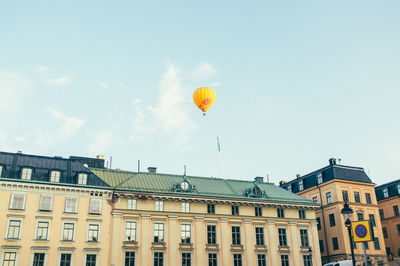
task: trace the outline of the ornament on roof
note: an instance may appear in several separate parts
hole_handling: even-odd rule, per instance
[[[183,175],[182,181],[173,185],[173,190],[174,192],[178,192],[195,193],[196,191],[196,186],[192,184],[191,183],[187,178],[186,175]]]
[[[255,181],[254,182],[252,187],[246,189],[245,194],[248,197],[259,198],[266,197],[266,192],[259,187]]]

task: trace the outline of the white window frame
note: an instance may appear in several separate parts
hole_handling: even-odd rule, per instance
[[[2,166],[4,165],[0,165],[0,177],[2,177],[2,172],[4,167]]]
[[[15,210],[25,210],[26,194],[24,193],[13,193],[11,197],[10,204],[10,209]],[[15,197],[18,195],[23,195],[23,204],[22,208],[17,208],[13,207],[14,205]]]
[[[33,168],[29,168],[25,167],[21,169],[21,179],[24,180],[31,180],[33,170],[31,169]]]
[[[322,173],[318,173],[317,176],[317,184],[322,184],[323,182],[323,178]]]
[[[160,241],[154,243],[164,243],[165,243],[165,239],[166,233],[165,223],[163,222],[157,221],[153,223],[153,236],[152,240],[154,240],[151,242],[154,242],[155,232],[155,230],[156,224],[160,224],[164,226],[163,227],[162,233],[163,233],[162,237],[162,241],[158,240]]]
[[[315,195],[312,199],[313,203],[318,203],[318,197],[316,196]]]
[[[43,265],[46,266],[47,264],[48,257],[48,253],[47,251],[49,250],[39,248],[37,247],[32,247],[31,262],[30,266],[31,265],[33,265],[34,255],[36,253],[43,253],[45,254],[44,263]]]
[[[87,261],[87,255],[96,255],[96,265],[99,265],[99,253],[96,251],[85,251],[84,254],[84,265],[86,265]],[[72,266],[72,263],[71,264]]]
[[[136,210],[137,208],[137,201],[136,199],[128,198],[128,209],[131,210]]]
[[[298,185],[299,183],[299,191],[303,191],[304,189],[304,184],[303,180],[299,180]]]
[[[77,213],[78,209],[79,199],[76,197],[68,197],[68,195],[65,199],[65,203],[64,210],[65,213]],[[75,200],[76,201],[75,208],[75,209],[70,211],[68,210],[67,209],[67,202],[71,200]]]
[[[46,211],[50,212],[52,211],[53,203],[53,195],[51,195],[41,194],[40,197],[39,207],[39,211]],[[49,209],[45,209],[42,205],[46,205],[45,204],[44,202],[43,204],[44,198],[48,198],[52,199],[50,201],[50,207]]]
[[[398,183],[397,188],[398,195],[400,195],[400,183],[399,185]]]
[[[10,240],[20,240],[21,233],[22,229],[22,219],[18,218],[11,217],[8,221],[7,228],[6,236],[5,239]],[[18,221],[19,223],[18,235],[17,238],[9,238],[10,222],[12,222],[13,221]]]
[[[287,186],[287,190],[290,192],[292,192],[292,185],[290,184]]]
[[[87,181],[88,175],[87,173],[79,173],[78,176],[78,184],[85,185],[87,185]]]
[[[19,250],[17,249],[11,249],[7,248],[2,250],[1,263],[2,266],[4,265],[5,255],[7,253],[15,253],[15,261],[14,265],[18,265]]]
[[[327,192],[326,195],[327,204],[332,204],[332,193],[331,192]],[[328,196],[329,193],[329,198]]]
[[[39,219],[38,221],[37,219],[35,234],[35,240],[37,240],[48,241],[49,240],[50,232],[50,219]],[[39,223],[46,223],[48,224],[47,229],[47,238],[43,239],[39,239],[38,236]]]
[[[64,222],[63,220],[62,226],[61,237],[61,241],[70,242],[74,242],[75,240],[76,224],[76,222],[71,220],[65,220]],[[65,240],[63,236],[64,236],[65,224],[71,224],[75,225],[73,227],[72,240]]]
[[[74,264],[73,261],[74,263],[74,253],[68,250],[62,250],[64,249],[60,250],[59,249],[58,257],[58,261],[57,265],[60,265],[61,261],[61,255],[64,254],[70,254],[71,256],[71,266],[75,265]]]
[[[87,242],[96,243],[100,242],[100,223],[96,222],[89,222],[87,226],[87,233],[86,240]],[[93,241],[93,239],[94,238],[90,239],[89,234],[89,227],[92,225],[96,225],[98,227],[97,234],[97,241]]]
[[[102,199],[100,198],[90,198],[89,207],[89,213],[92,214],[101,214],[102,212]],[[96,210],[96,208],[98,205],[98,210]]]
[[[127,220],[126,222],[125,220],[124,235],[124,241],[131,242],[135,242],[137,238],[137,222],[133,220]],[[134,232],[132,238],[132,234],[129,234],[128,236],[128,223],[133,224],[134,224],[134,229],[130,228],[130,232]],[[130,237],[130,239],[127,238]]]
[[[383,191],[383,196],[384,198],[388,198],[389,197],[388,188],[384,188]]]
[[[50,173],[50,182],[54,182],[59,183],[60,181],[61,172],[57,170],[51,170]]]
[[[155,203],[155,211],[164,211],[164,201],[156,200]]]
[[[187,213],[191,212],[190,211],[190,203],[188,202],[182,202],[182,212]]]
[[[192,225],[187,223],[182,223],[180,226],[180,242],[178,243],[191,244],[193,242],[192,233]],[[189,233],[189,237],[190,241],[189,243],[183,242],[182,241],[182,233],[185,232],[185,237],[187,233]],[[187,227],[189,228],[189,231],[186,230]],[[185,230],[183,230],[184,228]]]

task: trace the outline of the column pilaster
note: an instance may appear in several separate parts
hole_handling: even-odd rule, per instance
[[[268,219],[267,221],[268,233],[268,242],[269,248],[268,265],[280,265],[280,263],[278,263],[278,255],[279,257],[278,250],[278,241],[277,243],[278,235],[275,225],[275,220]]]

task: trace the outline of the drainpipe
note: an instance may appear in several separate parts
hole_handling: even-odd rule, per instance
[[[322,201],[322,195],[321,190],[318,184],[317,183],[317,187],[319,191],[321,204],[322,217],[323,221],[323,226],[324,232],[326,243],[326,248],[328,260],[329,263],[330,256],[329,251],[328,240],[326,231],[326,227],[325,216],[324,209]]]

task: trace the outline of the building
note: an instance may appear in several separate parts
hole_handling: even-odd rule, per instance
[[[329,165],[306,175],[302,176],[298,175],[297,178],[288,182],[281,181],[280,186],[301,196],[311,200],[315,203],[319,204],[320,208],[316,212],[316,218],[318,225],[318,229],[320,249],[323,263],[348,259],[351,259],[351,248],[347,228],[345,227],[344,220],[340,212],[343,207],[345,201],[347,201],[354,212],[352,221],[357,220],[371,220],[374,225],[375,238],[373,242],[366,243],[368,258],[372,265],[384,265],[387,261],[381,223],[379,216],[377,201],[374,189],[375,185],[367,175],[363,168],[340,165],[337,164],[335,159],[329,159]],[[363,248],[362,243],[357,243],[354,250],[356,260],[363,264]]]
[[[375,190],[378,203],[380,217],[382,225],[383,234],[386,248],[386,252],[391,260],[392,258],[400,263],[400,214],[399,210],[400,204],[400,178],[399,180],[384,184],[376,187]]]

